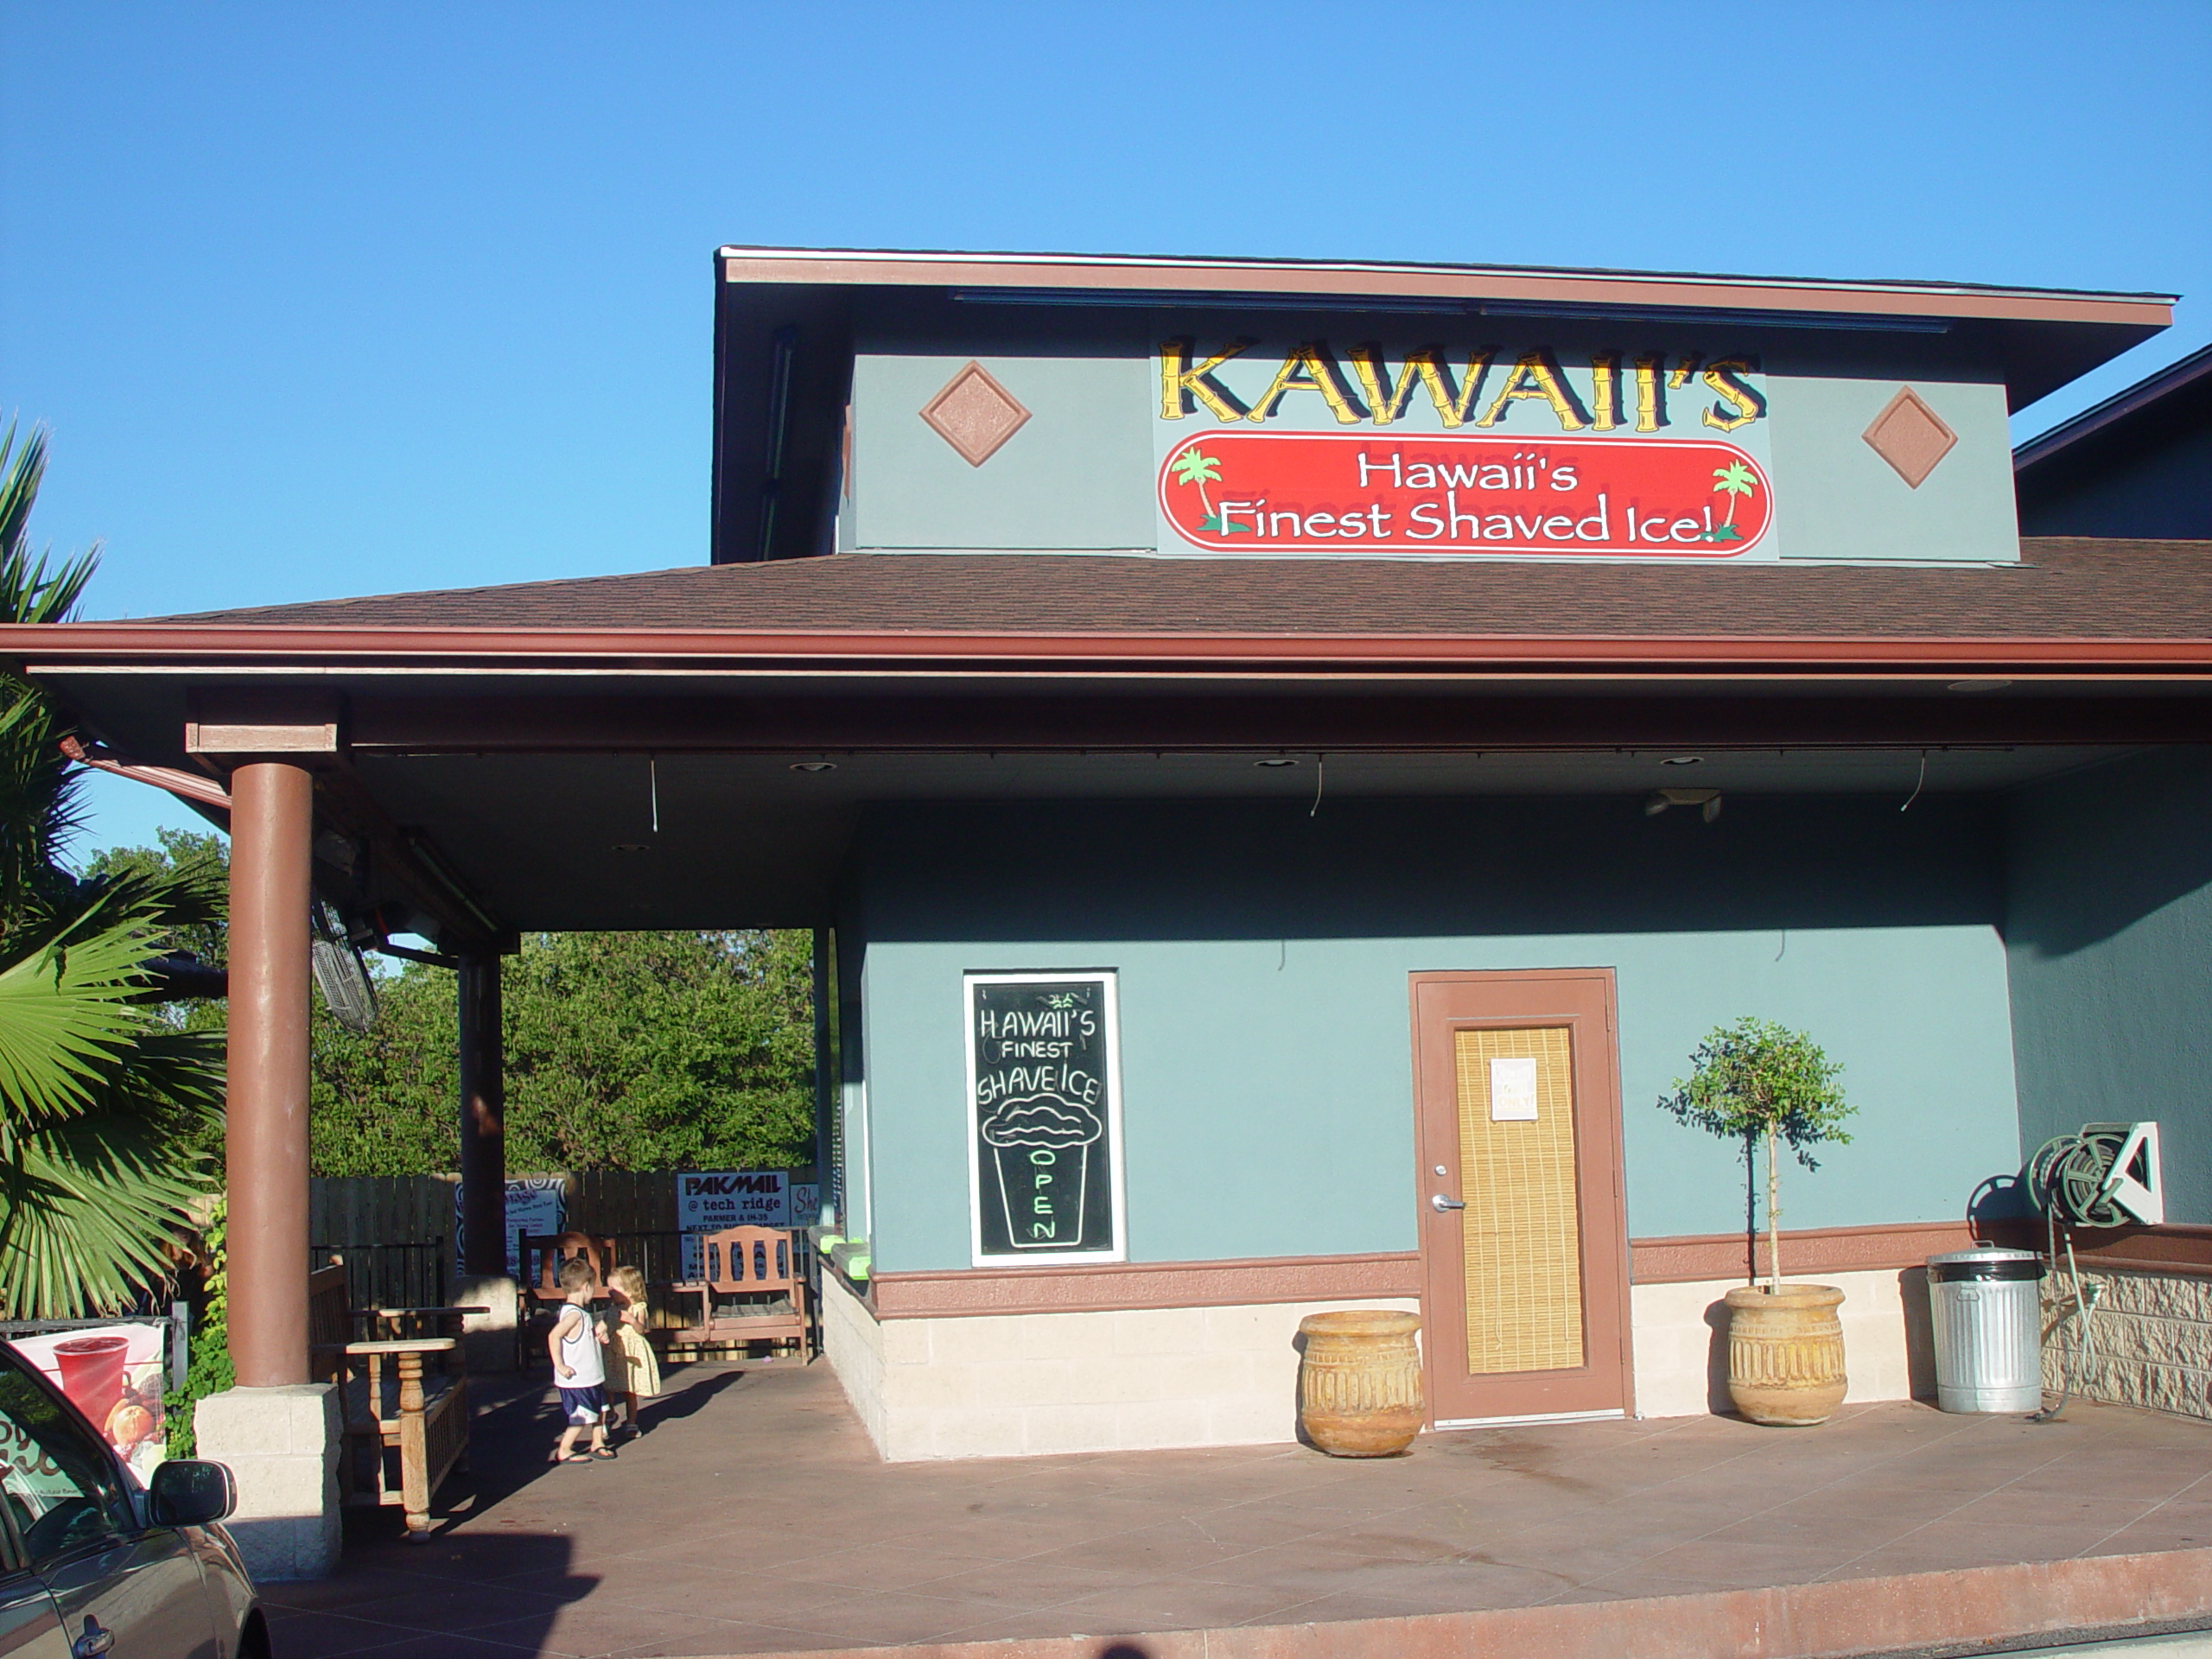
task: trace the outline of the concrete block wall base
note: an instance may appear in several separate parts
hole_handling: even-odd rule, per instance
[[[235,1389],[202,1398],[195,1408],[194,1424],[200,1456],[225,1463],[232,1470],[238,1490],[238,1507],[226,1525],[256,1580],[300,1580],[326,1577],[337,1567],[341,1534],[336,1474],[342,1429],[339,1390],[328,1383]]]
[[[1643,1418],[1728,1413],[1726,1293],[1745,1281],[1736,1278],[1710,1281],[1639,1284],[1631,1288],[1636,1413]],[[1846,1299],[1837,1313],[1843,1328],[1848,1404],[1933,1396],[1936,1389],[1924,1268],[1853,1271],[1802,1275],[1800,1282],[1816,1281],[1844,1290]]]
[[[1296,1439],[1300,1362],[1298,1322],[1310,1313],[1363,1309],[1417,1312],[1413,1301],[1355,1298],[1322,1301],[879,1320],[836,1274],[825,1274],[821,1303],[824,1353],[879,1452],[889,1462],[1280,1443]]]
[[[459,1279],[452,1301],[454,1306],[486,1306],[487,1313],[465,1317],[462,1343],[466,1367],[471,1375],[513,1372],[517,1368],[517,1330],[520,1294],[517,1281],[511,1277],[464,1275]]]
[[[2212,1622],[2212,1548],[2101,1557],[1653,1599],[1634,1599],[1391,1618],[1104,1637],[1082,1636],[912,1644],[899,1649],[903,1659],[1091,1659],[1141,1655],[1148,1659],[1522,1659],[1539,1654],[1546,1659],[1838,1659],[1841,1656],[1980,1652],[2045,1643],[2084,1631],[2107,1638]],[[875,1647],[787,1651],[778,1659],[853,1659],[885,1651]]]
[[[2076,1396],[2202,1418],[2212,1417],[2212,1281],[2194,1275],[2083,1268],[2084,1289],[2094,1288],[2099,1299],[2091,1317],[2091,1343],[2085,1349],[2072,1278],[2062,1269],[2044,1282],[2044,1314],[2048,1335],[2044,1351],[2045,1387],[2054,1391],[2069,1386]]]

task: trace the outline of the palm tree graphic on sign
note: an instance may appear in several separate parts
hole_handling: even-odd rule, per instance
[[[1758,488],[1755,474],[1740,462],[1732,461],[1726,467],[1714,470],[1715,483],[1713,492],[1724,493],[1729,498],[1725,518],[1722,524],[1708,533],[1708,538],[1717,541],[1741,539],[1741,531],[1732,524],[1738,498],[1755,493]]]
[[[1223,526],[1205,486],[1210,481],[1220,481],[1219,462],[1194,448],[1176,457],[1171,467],[1178,484],[1196,484],[1206,516],[1198,527],[1202,531],[1233,534],[1236,527]]]

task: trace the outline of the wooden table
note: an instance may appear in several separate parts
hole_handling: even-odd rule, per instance
[[[451,1336],[353,1342],[343,1346],[349,1370],[359,1360],[365,1370],[363,1409],[356,1414],[350,1396],[346,1402],[347,1445],[340,1468],[342,1497],[350,1503],[403,1506],[410,1541],[428,1541],[430,1497],[467,1452],[469,1413],[465,1369],[455,1363],[459,1341]],[[433,1395],[424,1389],[423,1357],[439,1354],[446,1363],[447,1385]],[[373,1452],[374,1478],[368,1490],[361,1490],[354,1453],[357,1446]],[[391,1362],[397,1381],[396,1410],[388,1417],[385,1406],[385,1366]],[[398,1452],[399,1490],[391,1489],[385,1469],[386,1451]]]

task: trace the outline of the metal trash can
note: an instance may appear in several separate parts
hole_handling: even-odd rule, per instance
[[[1935,1255],[1927,1259],[1940,1408],[1958,1413],[2035,1412],[2042,1404],[2040,1281],[2045,1273],[2040,1258],[2032,1252],[1986,1246],[1970,1250]]]

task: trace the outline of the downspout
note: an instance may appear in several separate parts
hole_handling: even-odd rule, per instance
[[[835,994],[831,971],[832,934],[827,928],[817,927],[812,933],[811,1006],[813,1020],[815,1163],[818,1211],[809,1224],[793,1217],[795,1224],[835,1225],[837,1219],[836,1186],[832,1179],[835,1148],[833,1119],[836,1066],[832,1044],[831,999]]]

